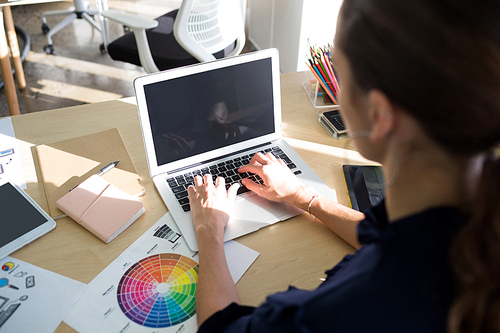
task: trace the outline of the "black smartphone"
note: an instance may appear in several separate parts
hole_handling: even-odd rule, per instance
[[[347,131],[344,124],[340,114],[338,110],[329,110],[319,114],[318,120],[328,133],[337,139],[342,139],[347,137]]]
[[[363,212],[379,203],[383,200],[385,191],[384,186],[384,176],[381,166],[346,165],[343,165],[343,169],[350,201],[353,209]]]

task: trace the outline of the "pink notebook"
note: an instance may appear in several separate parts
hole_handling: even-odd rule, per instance
[[[143,203],[136,198],[119,189],[105,180],[98,176],[93,175],[61,198],[56,203],[56,207],[65,213],[92,233],[104,242],[108,243],[122,232],[143,214],[145,210]]]

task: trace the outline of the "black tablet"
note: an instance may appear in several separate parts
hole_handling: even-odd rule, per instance
[[[384,180],[382,168],[378,166],[350,165],[343,165],[343,169],[347,187],[352,208],[362,212],[378,204],[384,197]]]
[[[32,199],[20,188],[16,185],[4,179],[0,179],[0,218],[1,222],[0,243],[0,259],[6,256],[55,228],[56,224],[54,220],[38,206],[38,204]]]

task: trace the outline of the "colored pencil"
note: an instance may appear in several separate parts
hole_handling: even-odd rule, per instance
[[[328,53],[324,50],[322,50],[321,59],[321,60],[329,73],[329,78],[330,76],[331,81],[335,88],[336,90],[337,95],[339,91],[339,89],[338,85],[336,81],[336,77],[335,73],[332,68],[330,63]]]
[[[335,72],[331,65],[333,65],[330,59],[330,54],[329,52],[325,52],[325,57],[327,61],[325,62],[327,63],[329,68],[332,73],[332,74],[334,81],[335,84],[338,90],[337,90],[339,93],[340,86],[337,80]]]
[[[316,78],[317,82],[321,85],[323,89],[328,95],[331,99],[333,101],[336,103],[337,103],[336,99],[333,96],[329,89],[325,86],[323,81],[318,75],[315,69],[313,69],[310,65],[306,63],[306,64]]]
[[[322,62],[319,61],[320,57],[317,62],[318,62],[317,66],[320,71],[323,75],[325,82],[329,87],[332,93],[336,95],[336,91],[332,83],[332,81],[328,74],[326,69],[322,63]]]
[[[329,82],[331,83],[332,87],[333,88],[336,95],[338,95],[338,89],[336,85],[334,80],[334,76],[332,72],[326,62],[325,61],[323,56],[321,59],[323,66],[326,70],[327,73],[329,77]]]
[[[331,88],[332,92],[336,95],[339,89],[338,85],[338,81],[336,79],[334,70],[332,69],[327,57],[326,52],[324,49],[319,48],[316,50],[310,46],[311,59],[310,57],[309,62],[313,68],[318,68],[323,75],[325,81]]]
[[[336,76],[336,73],[329,57],[329,53],[326,48],[316,47],[317,46],[311,47],[309,44],[309,51],[310,55],[307,60],[306,64],[316,78],[318,82],[321,86],[332,102],[337,103],[340,90],[340,86]]]

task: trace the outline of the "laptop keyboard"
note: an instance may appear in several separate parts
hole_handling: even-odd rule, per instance
[[[263,180],[257,175],[247,172],[239,174],[238,169],[243,166],[249,164],[251,159],[259,150],[247,155],[240,156],[230,160],[213,164],[178,176],[167,178],[166,180],[172,192],[173,192],[184,212],[190,211],[187,189],[190,185],[194,185],[194,177],[198,175],[202,176],[209,173],[215,178],[222,176],[225,180],[227,190],[233,183],[239,183],[238,195],[245,193],[249,191],[241,182],[242,179],[248,178],[257,183],[263,184]],[[297,175],[302,173],[293,162],[283,151],[278,145],[274,147],[259,151],[264,154],[270,152],[277,158],[282,159],[293,172]]]

